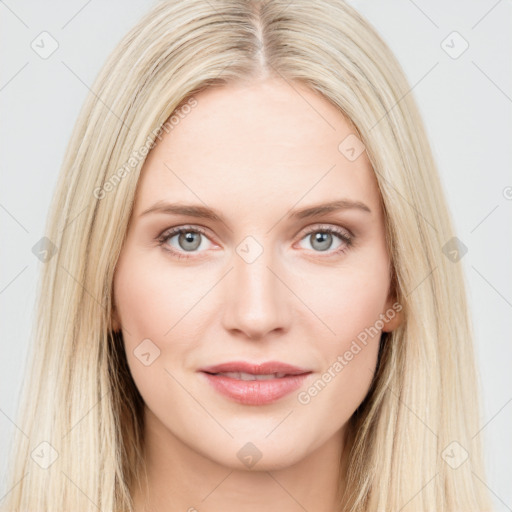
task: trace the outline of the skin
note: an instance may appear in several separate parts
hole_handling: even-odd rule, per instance
[[[378,186],[365,151],[352,162],[337,147],[354,130],[336,108],[318,94],[298,84],[292,85],[274,77],[255,83],[210,88],[196,95],[197,106],[155,145],[144,165],[127,234],[114,276],[114,329],[122,329],[129,367],[145,403],[145,434],[149,489],[133,489],[135,511],[173,511],[334,511],[339,481],[344,486],[345,440],[347,422],[367,393],[377,364],[380,330],[308,404],[299,403],[298,393],[308,389],[351,345],[358,335],[377,321],[396,302],[390,287],[390,261],[385,242],[385,227]],[[277,359],[312,371],[301,388],[270,405],[241,405],[215,391],[198,371],[201,367],[236,360],[259,362]],[[225,222],[166,213],[140,214],[159,201],[190,203],[218,210]],[[288,211],[343,198],[364,203],[371,211],[352,208],[303,219],[288,218]],[[171,227],[204,228],[206,235],[196,234],[202,245],[188,252],[189,245],[176,234],[159,246],[158,236]],[[315,242],[315,233],[334,226],[353,237],[351,246],[333,234],[331,246]],[[259,243],[263,252],[250,264],[236,252],[249,235]],[[246,466],[236,453],[250,441],[262,456],[253,467]],[[144,365],[134,353],[143,339],[150,339],[150,354],[160,353],[149,366]],[[400,313],[381,330],[392,331],[403,321]],[[190,259],[179,259],[165,248],[189,255]]]

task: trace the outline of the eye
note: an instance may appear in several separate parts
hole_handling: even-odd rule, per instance
[[[202,243],[206,240],[209,240],[205,230],[196,226],[182,226],[167,230],[157,238],[159,245],[176,257],[180,259],[185,258],[193,258],[195,253],[204,252],[198,249],[202,249],[206,250],[208,243]],[[349,232],[339,227],[331,226],[315,226],[304,234],[301,240],[310,240],[313,252],[328,252],[328,256],[332,256],[344,252],[350,248],[353,242],[353,237]],[[336,238],[338,243],[333,250],[329,251],[336,242]]]
[[[179,258],[190,258],[190,256],[185,253],[193,253],[203,246],[203,250],[204,248],[203,240],[207,239],[205,231],[200,228],[183,226],[184,227],[173,228],[164,232],[163,234],[158,237],[159,245],[164,246],[164,249],[172,253]],[[174,244],[170,243],[174,239]]]
[[[336,237],[338,240],[338,245],[334,247],[335,251],[330,251],[329,255],[338,254],[346,251],[352,244],[352,237],[347,231],[342,229],[342,228],[330,226],[317,226],[312,229],[308,230],[305,235],[301,240],[309,240],[310,244],[315,252],[325,252],[332,248],[334,242],[336,244]]]

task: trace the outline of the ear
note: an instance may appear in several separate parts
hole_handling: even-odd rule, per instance
[[[117,332],[121,330],[121,325],[119,320],[117,311],[115,307],[115,305],[112,306],[111,324],[111,328],[112,332]]]
[[[388,299],[386,303],[386,309],[382,316],[382,320],[384,323],[382,330],[384,332],[391,332],[403,324],[404,318],[403,305],[397,301],[396,295],[391,294]]]

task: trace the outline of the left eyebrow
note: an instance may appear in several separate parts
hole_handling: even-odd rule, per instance
[[[295,211],[290,214],[290,217],[302,219],[316,216],[341,210],[356,209],[367,213],[371,213],[370,208],[365,204],[359,201],[355,201],[348,199],[342,199],[326,203],[322,203],[311,206]]]
[[[163,201],[159,201],[152,206],[141,213],[139,217],[154,213],[174,214],[209,219],[215,221],[226,222],[221,214],[214,209],[199,205],[168,203]],[[356,209],[367,213],[371,213],[370,208],[364,203],[347,199],[341,199],[335,201],[313,205],[290,213],[288,217],[299,219],[309,218],[336,211],[351,209]]]

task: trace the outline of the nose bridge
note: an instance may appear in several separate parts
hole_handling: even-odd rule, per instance
[[[230,289],[228,295],[230,299],[227,304],[224,319],[225,327],[229,329],[235,329],[245,332],[250,338],[256,338],[264,336],[273,329],[285,327],[288,319],[286,301],[282,294],[282,284],[274,274],[274,267],[279,267],[274,257],[274,252],[270,246],[265,247],[261,237],[258,241],[254,236],[248,236],[235,248],[237,254],[233,254],[233,269],[228,280]]]

